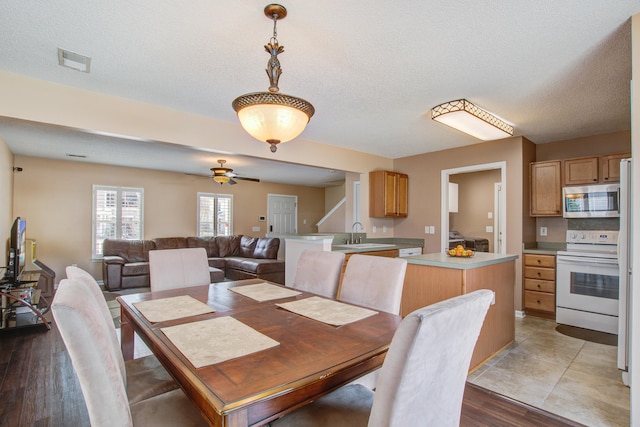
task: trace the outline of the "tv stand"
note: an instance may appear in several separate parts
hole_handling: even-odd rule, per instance
[[[51,329],[50,322],[50,306],[45,297],[41,295],[41,291],[32,286],[28,287],[14,287],[12,284],[4,286],[0,292],[0,330],[5,330],[43,325],[49,330]]]

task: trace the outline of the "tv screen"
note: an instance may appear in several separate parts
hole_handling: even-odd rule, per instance
[[[10,245],[8,257],[8,266],[5,278],[12,284],[18,284],[20,276],[25,265],[26,257],[26,221],[17,216],[14,222],[11,230]]]

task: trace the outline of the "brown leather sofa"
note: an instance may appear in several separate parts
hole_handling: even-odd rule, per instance
[[[106,289],[111,290],[150,286],[148,256],[150,250],[174,249],[183,248],[202,247],[206,249],[210,267],[221,269],[228,280],[238,280],[252,278],[259,278],[278,283],[284,284],[285,270],[284,261],[276,259],[280,242],[278,238],[261,238],[239,235],[203,238],[197,237],[180,237],[158,238],[151,240],[128,240],[106,239],[103,244],[103,281]],[[212,282],[214,277],[212,272]]]

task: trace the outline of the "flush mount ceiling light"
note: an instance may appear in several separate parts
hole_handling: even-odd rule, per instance
[[[462,99],[441,104],[431,109],[432,119],[440,122],[477,138],[484,140],[493,140],[513,136],[513,127],[497,117],[464,99]]]
[[[270,144],[270,150],[275,153],[277,149],[277,144],[289,141],[298,136],[305,128],[315,111],[313,105],[303,99],[279,93],[278,81],[282,71],[277,55],[284,52],[284,47],[278,44],[276,26],[278,19],[284,19],[287,14],[286,8],[277,4],[268,4],[264,10],[264,14],[274,22],[273,35],[264,49],[271,55],[265,70],[270,80],[269,91],[245,94],[235,99],[232,105],[237,114],[242,126],[250,135],[259,140]]]
[[[60,48],[58,48],[58,57],[59,65],[65,67],[69,68],[86,73],[90,73],[90,68],[91,58],[86,56],[82,55]]]

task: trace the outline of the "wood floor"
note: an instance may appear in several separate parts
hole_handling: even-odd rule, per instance
[[[57,329],[54,324],[52,330],[46,333],[44,328],[0,331],[0,426],[14,427],[21,426],[74,426],[89,426],[89,419],[80,388],[69,358]],[[579,425],[516,402],[508,400],[476,386],[467,383],[462,411],[461,426],[556,426],[574,426]]]

